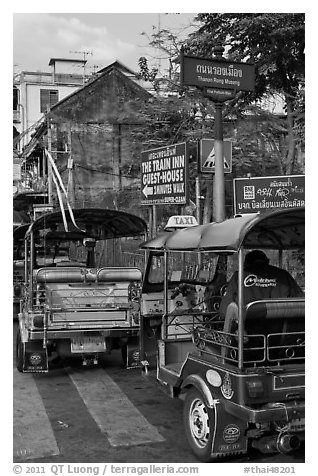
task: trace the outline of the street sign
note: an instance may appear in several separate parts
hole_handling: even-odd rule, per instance
[[[188,193],[188,148],[186,143],[180,143],[141,152],[141,205],[170,204],[183,204],[187,203]]]
[[[210,99],[215,102],[219,102],[220,103],[225,102],[236,97],[236,91],[231,89],[227,89],[211,88],[206,87],[205,89],[204,87],[204,95]]]
[[[200,144],[200,155],[199,172],[204,173],[215,173],[215,151],[214,147],[215,139],[201,139]],[[224,173],[232,173],[232,141],[228,140],[223,141],[224,163]]]
[[[239,91],[254,91],[255,85],[255,68],[254,64],[239,62],[234,62],[224,59],[207,59],[191,56],[182,55],[181,62],[181,84],[191,86],[214,88],[225,89],[229,89]]]
[[[234,179],[233,183],[234,189],[234,214],[241,214],[261,212],[277,209],[283,209],[295,207],[305,207],[305,175],[290,175],[288,176],[278,176],[262,177],[242,178]]]

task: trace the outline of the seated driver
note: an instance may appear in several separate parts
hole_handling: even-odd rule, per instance
[[[269,264],[269,260],[265,253],[260,250],[255,250],[248,253],[245,258],[244,265],[244,290],[243,292],[245,305],[252,301],[289,297],[304,297],[303,292],[294,279],[287,271]],[[227,308],[230,303],[238,301],[238,272],[236,271],[231,278],[225,292],[220,305],[220,314],[225,317]]]

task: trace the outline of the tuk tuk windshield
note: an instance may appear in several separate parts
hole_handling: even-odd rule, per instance
[[[204,252],[200,253],[194,252],[170,252],[168,255],[168,286],[172,287],[177,285],[181,282],[197,285],[207,285],[215,279],[217,274],[223,274],[227,283],[238,267],[237,258],[237,253],[229,254],[220,254]],[[291,274],[303,290],[305,285],[304,270],[304,252],[292,250],[284,250],[279,252],[278,250],[266,250],[266,253],[272,265],[285,269]],[[154,287],[163,286],[164,278],[164,257],[163,253],[157,252],[151,252],[145,277],[145,283],[149,288]],[[246,249],[244,254],[248,253],[251,249]]]

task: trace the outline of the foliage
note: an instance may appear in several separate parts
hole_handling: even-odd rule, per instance
[[[191,35],[186,48],[193,53],[209,57],[211,53],[211,47],[218,45],[224,46],[227,51],[227,56],[233,60],[239,61],[254,62],[257,68],[256,87],[254,99],[260,99],[269,89],[285,93],[294,97],[297,92],[300,79],[304,77],[304,47],[305,37],[304,14],[278,13],[242,13],[234,14],[199,14],[197,19],[203,23],[196,33]]]
[[[284,101],[284,110],[286,114],[285,129],[282,133],[286,143],[282,145],[280,164],[282,173],[293,173],[297,165],[299,150],[304,146],[304,116],[303,111],[304,93],[305,60],[304,53],[305,35],[304,14],[280,13],[234,13],[230,14],[199,14],[196,19],[201,22],[201,26],[190,36],[185,48],[186,52],[199,56],[210,57],[214,46],[222,45],[226,48],[226,57],[234,61],[254,62],[256,67],[255,92],[241,94],[241,103],[249,104],[262,99],[269,94],[280,94]],[[233,106],[238,109],[239,104]]]
[[[157,69],[148,70],[147,58],[142,58],[142,67],[140,73],[144,80],[151,80],[159,96],[171,92],[175,94],[173,106],[179,112],[170,115],[173,125],[168,121],[161,131],[165,130],[164,143],[159,142],[164,138],[151,126],[147,128],[148,142],[153,141],[158,146],[173,142],[177,135],[194,143],[202,137],[213,137],[214,127],[214,104],[202,96],[200,91],[187,88],[182,91],[179,80],[179,66],[180,50],[182,45],[185,53],[212,59],[213,47],[221,45],[225,47],[225,57],[234,61],[254,62],[256,67],[255,92],[239,92],[234,100],[226,102],[223,108],[224,137],[233,140],[233,176],[260,175],[279,175],[295,173],[303,173],[304,131],[304,14],[259,13],[209,14],[197,14],[196,21],[198,26],[185,42],[181,42],[178,36],[167,30],[154,30],[148,44],[168,58],[170,67],[164,78]],[[284,110],[283,114],[277,114],[262,106],[264,100],[272,97],[281,100]],[[201,178],[203,194],[211,188],[210,181]],[[197,172],[194,164],[190,170],[192,182]],[[166,115],[165,107],[162,102],[162,116]],[[211,194],[205,193],[209,201]],[[227,176],[227,183],[232,178]]]

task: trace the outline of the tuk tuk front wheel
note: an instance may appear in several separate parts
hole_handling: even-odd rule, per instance
[[[23,372],[23,368],[24,350],[24,344],[22,343],[20,329],[19,329],[17,333],[16,342],[16,367],[19,372]]]
[[[215,410],[206,406],[204,399],[200,392],[194,388],[188,391],[184,404],[183,419],[187,439],[193,453],[203,462],[208,462],[213,459],[211,455],[212,442],[215,424]]]

